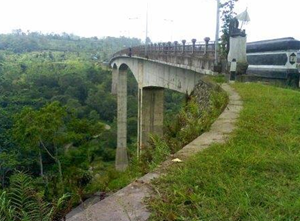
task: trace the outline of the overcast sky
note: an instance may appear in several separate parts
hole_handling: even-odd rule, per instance
[[[20,28],[24,31],[40,31],[44,33],[60,33],[64,32],[71,33],[84,37],[125,36],[136,37],[144,39],[145,33],[145,24],[146,6],[148,1],[149,15],[149,36],[152,41],[159,41],[180,40],[185,39],[189,41],[194,38],[200,41],[207,36],[214,40],[215,33],[216,11],[216,0],[173,0],[171,1],[157,0],[51,0],[0,0],[1,13],[0,14],[0,33],[9,33],[11,30]],[[299,16],[300,4],[300,0],[239,0],[236,6],[236,13],[244,12],[247,6],[251,21],[246,27],[248,36],[248,41],[252,41],[284,37],[294,37],[300,40]]]

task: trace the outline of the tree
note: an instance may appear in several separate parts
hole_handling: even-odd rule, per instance
[[[12,133],[15,139],[25,152],[30,152],[38,158],[38,160],[40,167],[40,176],[43,177],[44,175],[43,161],[42,154],[42,149],[39,144],[38,135],[38,128],[36,128],[36,112],[31,108],[25,107],[21,112],[21,113],[14,115],[15,123],[13,127]]]
[[[90,91],[88,97],[86,101],[86,104],[92,109],[97,111],[100,115],[101,120],[103,120],[107,122],[112,122],[114,118],[115,115],[116,117],[116,103],[115,98],[113,95],[109,94],[101,88],[98,89],[93,91]]]
[[[61,144],[61,139],[64,132],[64,119],[67,114],[66,109],[59,104],[59,102],[54,102],[47,105],[39,110],[34,110],[31,108],[26,108],[19,114],[17,114],[15,118],[16,120],[14,127],[14,135],[16,139],[20,141],[21,145],[39,152],[39,158],[41,170],[41,176],[43,176],[43,170],[42,153],[45,152],[49,156],[57,163],[59,172],[59,176],[61,183],[63,178],[61,163],[59,157],[59,147]]]
[[[19,144],[28,150],[38,153],[37,156],[40,166],[40,173],[43,177],[43,155],[46,154],[58,165],[59,179],[62,183],[63,179],[63,176],[61,159],[63,156],[65,150],[65,146],[70,144],[79,146],[84,144],[101,135],[104,130],[104,124],[98,121],[96,122],[92,122],[86,119],[78,119],[70,114],[67,113],[66,107],[62,107],[57,101],[49,104],[43,107],[39,110],[34,110],[31,108],[24,108],[21,113],[16,115],[15,119],[15,124],[13,130],[15,138],[19,141]]]

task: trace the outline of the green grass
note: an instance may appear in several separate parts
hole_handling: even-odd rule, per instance
[[[152,184],[157,194],[147,201],[152,212],[151,220],[257,220],[300,220],[300,93],[296,91],[257,84],[233,84],[245,103],[238,122],[238,128],[233,134],[232,138],[225,144],[212,146],[183,164],[170,169],[167,176],[161,178]]]
[[[226,83],[227,81],[225,77],[225,75],[218,74],[218,75],[209,76],[210,79],[217,83]]]

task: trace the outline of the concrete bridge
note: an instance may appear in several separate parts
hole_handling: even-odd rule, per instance
[[[165,88],[187,94],[191,93],[195,86],[205,74],[212,74],[216,70],[215,47],[213,41],[211,44],[209,38],[205,38],[205,42],[197,44],[195,39],[192,39],[192,43],[188,44],[184,40],[179,44],[179,42],[158,44],[151,44],[147,46],[141,46],[125,49],[113,55],[110,64],[113,69],[112,76],[112,93],[117,95],[117,140],[116,169],[121,171],[126,169],[128,165],[127,150],[127,72],[130,68],[138,84],[138,145],[138,156],[149,140],[149,134],[163,135],[163,130],[164,90]]]

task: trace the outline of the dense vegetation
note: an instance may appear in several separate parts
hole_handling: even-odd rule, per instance
[[[24,32],[20,29],[16,29],[10,34],[0,34],[0,50],[4,50],[9,51],[16,53],[32,52],[37,51],[45,51],[49,52],[53,51],[58,52],[74,52],[78,54],[82,53],[91,58],[95,60],[106,61],[109,59],[112,54],[123,48],[131,46],[140,45],[141,43],[140,39],[122,37],[118,38],[112,37],[108,37],[101,39],[96,38],[98,37],[88,38],[84,38],[70,34],[64,33],[60,35],[52,33],[50,34],[44,34],[36,32],[29,32],[31,31]]]
[[[251,83],[253,84],[237,84],[233,85],[242,97],[245,105],[238,122],[238,128],[229,141],[225,144],[214,145],[194,157],[187,162],[168,171],[168,175],[164,176],[154,183],[154,188],[158,194],[154,196],[148,201],[153,212],[152,220],[289,220],[298,220],[300,215],[300,206],[299,202],[300,186],[299,178],[300,170],[300,135],[300,123],[299,119],[300,113],[300,92],[296,91]]]
[[[111,94],[111,71],[103,65],[114,50],[140,43],[137,39],[115,38],[95,39],[87,39],[65,34],[61,35],[43,35],[39,33],[24,33],[17,29],[10,35],[0,35],[0,201],[0,220],[42,220],[58,220],[74,207],[92,194],[99,191],[104,193],[114,191],[122,187],[154,168],[170,154],[178,150],[208,128],[214,118],[207,115],[217,116],[226,102],[226,96],[222,93],[213,94],[210,113],[201,112],[197,102],[189,96],[188,106],[183,107],[185,95],[169,91],[165,92],[165,138],[153,137],[149,147],[140,160],[136,159],[137,103],[137,83],[129,71],[128,88],[128,138],[130,162],[129,168],[124,174],[114,170],[114,163],[116,143],[116,97]]]
[[[10,197],[17,191],[14,186],[17,179],[18,187],[25,187],[24,197],[34,198],[40,202],[45,202],[48,213],[44,216],[54,219],[52,208],[62,216],[67,211],[90,194],[99,191],[112,191],[123,186],[140,173],[130,176],[117,173],[114,169],[114,162],[116,143],[116,97],[111,94],[111,71],[103,65],[113,52],[132,45],[140,44],[140,40],[123,38],[80,38],[76,36],[66,34],[58,35],[53,34],[45,35],[38,33],[24,33],[20,30],[16,30],[11,34],[0,36],[0,194],[5,209],[12,208],[11,217],[14,213],[13,208],[17,210],[21,208],[7,205],[15,200]],[[128,141],[132,156],[136,156],[134,152],[136,139],[137,111],[137,83],[129,72],[128,93]],[[174,105],[182,103],[184,96],[176,93],[166,92],[166,112],[171,114],[179,110],[181,105]],[[65,193],[69,194],[65,201],[62,211],[57,211],[57,202]],[[22,219],[33,220],[27,212]],[[0,219],[1,212],[10,215],[0,207]],[[36,194],[31,191],[32,187]],[[24,212],[31,210],[27,208]]]

